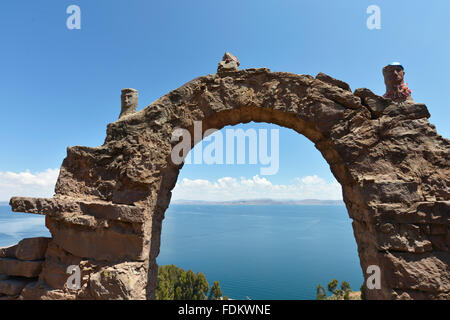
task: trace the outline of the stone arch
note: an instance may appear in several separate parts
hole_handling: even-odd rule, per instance
[[[365,272],[369,265],[379,265],[381,272],[381,289],[365,290],[368,299],[450,299],[449,246],[450,171],[449,160],[449,140],[442,138],[428,120],[429,114],[425,105],[412,102],[396,103],[376,95],[366,88],[352,92],[347,84],[321,73],[314,77],[264,69],[225,70],[195,79],[162,97],[137,113],[125,116],[107,127],[107,136],[103,145],[95,148],[79,146],[68,148],[55,189],[55,197],[48,199],[14,197],[10,203],[14,211],[46,214],[46,224],[52,235],[37,281],[30,283],[21,292],[20,298],[107,299],[142,299],[154,297],[157,272],[156,258],[159,252],[161,224],[181,167],[170,162],[172,132],[178,127],[192,131],[194,121],[203,121],[203,130],[252,121],[272,123],[293,129],[311,140],[329,164],[332,172],[342,186],[343,196],[353,227],[364,277],[370,276]],[[82,274],[81,288],[75,290],[67,288],[67,268],[71,265],[79,266]]]

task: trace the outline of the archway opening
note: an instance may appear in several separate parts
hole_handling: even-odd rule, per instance
[[[294,130],[273,124],[251,122],[246,124],[228,125],[199,141],[187,155],[175,187],[172,191],[172,200],[163,220],[160,251],[157,261],[159,266],[172,264],[184,269],[204,273],[211,286],[214,281],[219,281],[224,295],[234,299],[315,299],[317,285],[326,286],[333,278],[349,282],[353,291],[359,291],[363,278],[350,219],[342,199],[341,187],[332,174],[328,164],[312,142]],[[239,141],[243,134],[245,143],[244,155],[240,150]],[[258,157],[251,158],[256,151]]]

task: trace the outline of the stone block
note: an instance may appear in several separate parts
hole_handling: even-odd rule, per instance
[[[32,261],[24,261],[12,258],[0,258],[0,273],[4,273],[10,276],[19,276],[23,277],[32,278],[39,276],[42,269],[43,261],[38,260]]]
[[[15,257],[17,246],[18,245],[12,245],[14,246],[2,247],[0,249],[0,258],[15,258],[16,256]]]
[[[29,283],[30,283],[30,280],[22,278],[7,278],[9,279],[0,280],[0,293],[6,295],[11,296],[15,296],[19,295],[24,287]]]
[[[17,246],[15,255],[17,259],[24,260],[41,260],[45,258],[45,253],[47,249],[48,243],[50,240],[50,238],[42,237],[38,237],[36,238],[27,238],[20,241]]]

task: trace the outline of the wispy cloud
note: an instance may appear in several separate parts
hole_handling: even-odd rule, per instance
[[[328,182],[316,175],[297,178],[295,178],[291,184],[274,184],[266,178],[257,175],[249,179],[242,177],[238,179],[230,177],[224,177],[214,181],[199,179],[192,180],[187,178],[178,181],[173,191],[173,200],[182,200],[228,201],[231,200],[268,198],[275,199],[293,199],[298,200],[309,199],[332,200],[342,200],[342,193],[340,184],[336,181]]]
[[[47,197],[51,197],[54,193],[54,187],[59,174],[59,169],[46,169],[48,170],[33,173],[27,170],[27,171],[17,173],[8,171],[0,171],[0,201],[8,201],[13,196]]]

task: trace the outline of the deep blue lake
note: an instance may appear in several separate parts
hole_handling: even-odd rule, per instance
[[[358,291],[363,281],[350,219],[344,206],[300,206],[284,205],[262,206],[171,205],[167,211],[163,226],[160,254],[158,258],[158,265],[174,264],[182,268],[204,273],[210,283],[216,280],[220,281],[223,293],[234,299],[315,299],[316,287],[319,283],[326,287],[327,283],[334,278],[348,281],[353,289]],[[50,236],[44,225],[44,217],[10,212],[10,207],[0,207],[0,247],[16,243],[24,237]]]

